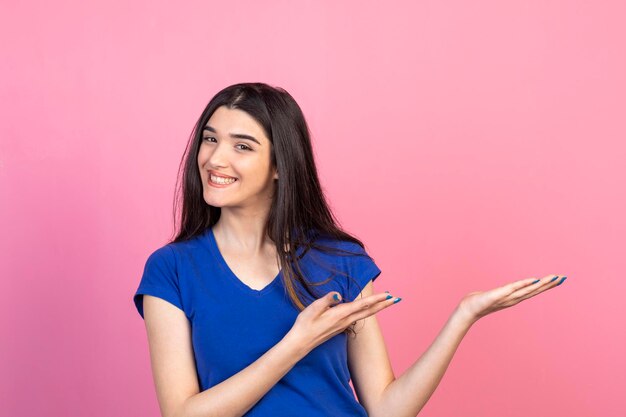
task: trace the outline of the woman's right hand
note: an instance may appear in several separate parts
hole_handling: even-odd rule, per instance
[[[358,298],[351,302],[341,303],[341,296],[338,292],[333,291],[318,299],[313,302],[300,312],[288,335],[296,339],[298,344],[308,352],[332,337],[340,333],[357,321],[373,315],[394,304],[395,298],[386,293],[373,294],[362,298]],[[337,294],[338,300],[333,297]]]

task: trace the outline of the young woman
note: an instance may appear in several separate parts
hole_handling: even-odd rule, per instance
[[[360,240],[340,229],[326,202],[316,170],[307,124],[299,106],[286,91],[260,83],[241,83],[223,89],[208,104],[197,122],[183,159],[182,206],[178,236],[149,255],[134,301],[146,325],[154,380],[161,413],[164,417],[255,416],[343,417],[354,416],[394,417],[415,416],[434,392],[465,333],[482,316],[513,305],[564,282],[552,274],[540,280],[525,279],[485,292],[476,292],[465,295],[429,349],[400,378],[394,376],[375,314],[397,303],[401,299],[374,291],[373,282],[381,272]],[[358,397],[357,401],[349,384],[351,379]]]

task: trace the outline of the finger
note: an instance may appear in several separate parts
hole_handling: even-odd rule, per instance
[[[347,310],[349,315],[358,311],[365,310],[376,304],[393,298],[394,297],[387,293],[381,293],[377,294],[373,294],[351,302],[345,304],[351,309]]]
[[[548,275],[531,285],[519,290],[511,295],[510,299],[522,301],[523,300],[529,298],[542,292],[552,288],[558,284],[559,275]]]
[[[537,282],[537,280],[535,277],[531,277],[513,282],[502,287],[502,288],[506,288],[507,292],[512,294],[521,289],[529,286]]]
[[[325,295],[314,302],[313,304],[317,304],[315,308],[319,311],[323,312],[341,303],[342,299],[341,294],[336,291],[331,291]]]
[[[362,305],[361,308],[355,311],[348,315],[345,319],[348,324],[353,324],[357,321],[368,317],[373,315],[386,308],[396,303],[397,298],[393,297],[389,297],[388,293],[383,295],[387,296],[376,302]]]
[[[529,290],[533,291],[539,289],[543,290],[547,289],[552,288],[558,284],[558,278],[561,276],[552,274],[542,278],[534,285],[529,287]]]
[[[378,294],[374,294],[355,300],[351,302],[345,302],[340,305],[336,305],[333,309],[340,317],[344,318],[359,311],[364,310],[376,304],[384,301],[393,298],[390,294],[384,293],[380,293]]]

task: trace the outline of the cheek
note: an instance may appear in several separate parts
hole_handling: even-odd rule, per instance
[[[199,151],[199,155],[201,155],[204,157],[209,157],[213,151],[214,151],[217,146],[217,144],[212,143],[204,141],[202,141],[200,145]]]
[[[205,146],[201,146],[199,150],[197,158],[197,162],[199,167],[203,167],[206,163],[210,155],[208,150]]]

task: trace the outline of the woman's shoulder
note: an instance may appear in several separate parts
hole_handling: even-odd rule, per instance
[[[314,248],[318,251],[329,254],[342,256],[361,255],[366,254],[365,248],[359,242],[344,238],[339,238],[323,234],[317,234],[313,240],[314,244]]]

